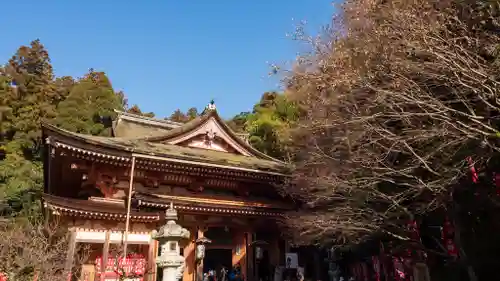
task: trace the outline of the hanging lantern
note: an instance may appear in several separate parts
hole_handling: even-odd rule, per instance
[[[196,244],[196,248],[195,257],[197,261],[199,261],[203,260],[205,256],[205,252],[206,247],[205,245],[210,243],[213,242],[209,239],[205,237],[200,237],[202,238],[198,238],[195,242]]]
[[[448,237],[453,237],[455,231],[453,226],[450,221],[446,218],[444,223],[443,226],[443,238]]]
[[[458,252],[454,243],[452,240],[453,239],[446,239],[446,247],[447,251],[450,256],[455,258],[458,257]]]
[[[252,246],[254,249],[255,258],[259,261],[263,258],[263,246],[265,246],[269,244],[268,242],[261,240],[255,240],[257,241],[253,241],[249,246]]]
[[[196,246],[196,260],[203,260],[205,256],[205,245],[201,244],[197,245]]]
[[[256,246],[255,249],[255,256],[257,260],[261,260],[263,257],[263,251],[262,247],[258,246]]]

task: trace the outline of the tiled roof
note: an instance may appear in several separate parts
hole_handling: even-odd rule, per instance
[[[43,202],[45,207],[51,210],[56,214],[65,214],[73,216],[80,216],[104,219],[122,220],[126,220],[126,209],[124,205],[119,205],[112,203],[95,202],[90,200],[83,200],[56,196],[47,194],[43,194]],[[141,221],[157,221],[161,219],[159,213],[131,211],[130,216],[130,220]]]
[[[156,208],[168,208],[170,202],[173,202],[177,209],[192,212],[206,212],[211,213],[234,214],[257,216],[278,216],[282,215],[284,211],[290,209],[290,206],[286,206],[276,203],[276,206],[264,203],[254,202],[245,200],[245,202],[236,200],[223,200],[207,198],[185,197],[181,196],[167,195],[143,194],[139,193],[134,195],[134,197],[137,201],[139,206],[144,206]]]
[[[74,145],[82,144],[86,144],[96,148],[99,153],[109,153],[111,154],[121,152],[122,157],[124,151],[126,154],[139,153],[154,156],[161,158],[163,157],[173,161],[177,160],[184,161],[189,161],[195,164],[198,163],[206,165],[216,165],[229,168],[234,167],[239,167],[261,172],[275,173],[287,175],[289,171],[289,166],[282,162],[275,161],[217,151],[160,143],[155,143],[146,139],[106,137],[95,136],[75,133],[64,130],[48,124],[43,124],[44,135],[51,137],[56,141],[64,142],[70,142]]]

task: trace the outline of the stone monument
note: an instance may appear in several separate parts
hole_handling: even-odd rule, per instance
[[[176,223],[177,219],[177,212],[174,208],[172,202],[166,212],[166,217],[167,223],[160,227],[159,231],[154,230],[152,234],[153,239],[158,240],[160,249],[160,255],[156,260],[157,266],[163,270],[163,276],[162,281],[176,281],[182,278],[185,265],[185,258],[180,255],[180,243],[190,238],[190,232],[186,229]]]

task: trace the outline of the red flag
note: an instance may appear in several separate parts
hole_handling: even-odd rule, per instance
[[[471,157],[470,156],[466,158],[467,162],[468,162],[472,177],[472,181],[475,183],[477,183],[478,179],[478,175],[476,169],[475,169],[473,161]]]

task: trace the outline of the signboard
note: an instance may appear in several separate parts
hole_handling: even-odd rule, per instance
[[[143,255],[133,254],[134,255],[129,255],[124,259],[121,257],[117,259],[112,257],[108,258],[108,260],[105,266],[104,273],[101,267],[102,257],[98,257],[95,262],[96,264],[96,270],[98,274],[103,274],[107,277],[116,277],[123,274],[123,272],[125,276],[142,276],[145,274],[147,261]],[[143,279],[141,278],[129,278],[131,281],[137,279]]]
[[[285,262],[286,262],[285,266],[286,268],[290,268],[297,269],[298,267],[298,254],[296,253],[286,253],[285,258]]]

